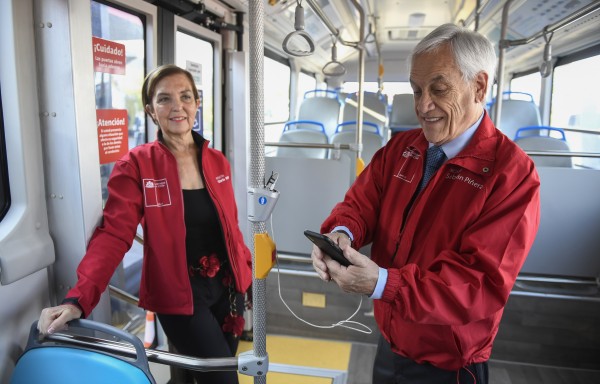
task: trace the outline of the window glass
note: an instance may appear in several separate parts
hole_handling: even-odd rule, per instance
[[[10,205],[10,195],[8,179],[7,161],[6,154],[6,149],[4,131],[4,126],[3,113],[1,101],[1,90],[0,92],[0,222],[5,215]]]
[[[597,134],[566,131],[567,141],[571,150],[577,152],[600,152],[600,105],[600,98],[593,92],[600,88],[600,76],[596,76],[600,66],[600,55],[598,55],[556,67],[553,72],[553,82],[550,125],[555,127],[591,131]],[[582,158],[573,160],[575,164],[588,166],[600,169],[600,159]]]
[[[278,141],[283,129],[284,124],[289,120],[290,100],[290,79],[291,71],[289,66],[265,56],[264,59],[264,109],[265,115],[264,119],[265,127],[265,142],[274,142]],[[275,148],[266,148],[266,150],[272,150]]]
[[[198,90],[201,102],[196,115],[196,120],[193,129],[203,135],[211,144],[214,148],[214,84],[214,49],[211,43],[181,31],[177,31],[176,36],[176,65],[191,71],[196,81],[196,86]]]
[[[540,103],[541,85],[541,81],[542,79],[539,71],[535,71],[535,72],[528,75],[523,76],[512,79],[510,84],[510,88],[512,92],[523,92],[532,95],[535,104],[539,107]]]
[[[122,139],[127,141],[126,145],[121,145],[119,153],[146,142],[146,117],[141,100],[141,89],[145,74],[145,49],[144,20],[140,16],[92,0],[91,4],[92,22],[92,34],[94,38],[99,38],[114,44],[123,44],[125,53],[124,68],[113,69],[96,68],[94,73],[96,92],[96,109],[102,113],[106,113],[109,121],[111,116],[119,117],[126,115],[127,135]],[[106,184],[115,161],[109,151],[103,152],[102,147],[102,138],[99,134],[100,147],[102,198],[106,202],[107,194]]]
[[[600,66],[600,55],[556,67],[554,71],[551,112],[551,125],[561,127],[575,127],[588,130],[600,131],[600,98],[594,96],[588,91],[600,89],[600,76],[596,75]]]
[[[389,104],[391,104],[394,94],[412,94],[413,92],[409,82],[383,82],[383,88],[382,93],[386,96]],[[345,82],[342,86],[341,92],[345,94],[355,93],[358,92],[358,82]],[[374,93],[378,92],[379,87],[377,82],[364,82],[363,85],[363,92],[370,92]]]
[[[317,86],[317,82],[315,77],[313,75],[309,75],[300,71],[297,85],[298,93],[297,95],[298,99],[297,105],[299,106],[304,98],[304,96],[307,91],[315,90]]]

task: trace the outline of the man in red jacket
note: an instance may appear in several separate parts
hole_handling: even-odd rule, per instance
[[[496,60],[493,45],[481,34],[449,24],[439,27],[422,40],[413,51],[410,80],[415,100],[415,110],[422,128],[395,135],[386,146],[376,153],[371,162],[323,224],[320,230],[339,244],[352,265],[345,268],[315,247],[312,252],[313,266],[322,279],[335,281],[344,291],[369,295],[374,301],[375,318],[382,335],[374,362],[373,383],[488,383],[487,363],[507,299],[536,235],[539,223],[539,178],[530,158],[495,127],[484,109],[485,96],[493,79]],[[371,259],[355,250],[372,242]],[[434,157],[440,160],[432,165]]]

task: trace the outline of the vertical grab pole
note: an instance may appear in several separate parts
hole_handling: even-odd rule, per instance
[[[502,101],[504,82],[504,65],[506,48],[508,48],[506,40],[508,24],[509,12],[510,6],[513,0],[507,0],[503,8],[501,30],[501,34],[499,44],[499,54],[497,72],[497,90],[496,101],[494,105],[494,125],[500,129],[499,125],[502,111]]]
[[[265,162],[264,155],[264,51],[264,1],[251,0],[249,4],[249,30],[250,58],[249,62],[250,80],[250,133],[251,137],[250,150],[250,176],[249,180],[252,187],[259,188],[264,185]],[[258,279],[255,274],[256,268],[255,235],[253,237],[253,282],[252,286],[253,298],[253,349],[255,357],[266,357],[266,279]],[[253,235],[266,233],[266,222],[251,222]],[[266,383],[266,375],[254,376],[254,384]]]
[[[357,47],[359,51],[358,85],[357,104],[357,114],[356,143],[358,150],[356,154],[357,159],[355,172],[357,176],[361,173],[364,168],[364,161],[362,160],[363,126],[363,116],[364,94],[363,85],[364,87],[365,57],[365,37],[366,15],[359,1],[357,0],[352,0],[352,2],[359,14],[359,42]]]

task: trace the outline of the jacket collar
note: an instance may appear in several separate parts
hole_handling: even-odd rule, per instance
[[[198,133],[194,131],[192,131],[193,140],[198,147],[202,149],[203,148],[209,144],[209,140],[206,139]],[[158,129],[157,137],[157,141],[162,144],[166,146],[162,132],[162,130]]]
[[[496,156],[496,150],[501,133],[496,129],[491,120],[487,110],[479,126],[476,130],[468,144],[453,158],[446,163],[457,165],[465,168],[477,174],[484,176],[489,176],[493,174],[494,167]],[[422,130],[409,146],[424,156],[428,148],[429,144]]]
[[[472,139],[462,151],[453,159],[452,163],[459,165],[485,177],[493,175],[494,170],[494,166],[496,162],[496,149],[501,138],[501,134],[495,127],[486,110],[484,118],[474,134]]]

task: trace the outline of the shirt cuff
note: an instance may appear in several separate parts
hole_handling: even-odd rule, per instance
[[[372,299],[381,299],[387,280],[388,276],[388,272],[387,269],[379,267],[379,273],[377,283],[373,293],[370,297]]]
[[[80,304],[78,299],[76,298],[70,297],[72,298],[66,298],[60,303],[63,304],[68,304],[73,305],[80,309],[82,313],[81,318],[85,318],[85,314],[81,305]]]
[[[346,234],[347,234],[351,241],[354,241],[353,235],[349,229],[347,227],[343,226],[337,226],[330,232],[342,232]]]

